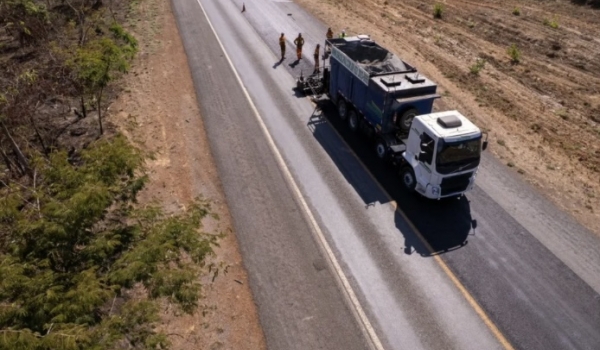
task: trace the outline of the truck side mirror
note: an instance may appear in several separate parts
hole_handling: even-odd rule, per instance
[[[428,143],[423,142],[421,143],[420,144],[420,149],[423,151],[427,149],[428,145]]]

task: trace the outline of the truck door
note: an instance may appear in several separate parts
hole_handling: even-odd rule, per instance
[[[420,134],[420,152],[417,157],[417,165],[414,170],[416,175],[417,183],[425,186],[430,183],[434,167],[435,145],[435,140],[428,133],[424,132]]]

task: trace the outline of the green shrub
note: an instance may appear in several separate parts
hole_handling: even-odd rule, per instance
[[[434,5],[433,14],[434,18],[442,18],[443,13],[444,9],[442,4],[441,3],[437,3]]]
[[[516,44],[512,44],[508,49],[507,52],[510,58],[512,63],[519,63],[521,58],[521,53],[519,49],[517,48]]]
[[[140,152],[129,145],[125,138],[120,136],[109,140],[99,140],[82,152],[75,163],[66,152],[53,152],[48,159],[40,157],[33,160],[37,176],[33,186],[11,183],[0,190],[0,349],[168,349],[167,335],[157,329],[160,307],[167,301],[178,312],[192,313],[197,308],[202,286],[198,276],[216,277],[220,267],[208,260],[213,255],[218,236],[205,232],[202,226],[203,218],[212,216],[208,202],[199,199],[178,215],[171,215],[156,207],[135,208],[137,194],[143,187],[147,179],[143,174],[143,158]],[[140,285],[139,297],[132,297],[128,290]]]
[[[477,59],[476,63],[471,66],[470,65],[470,70],[471,74],[478,75],[479,75],[480,71],[485,67],[486,61],[483,59]]]
[[[548,26],[554,29],[558,29],[559,27],[559,25],[557,17],[556,16],[552,19],[544,18],[543,24],[546,26]]]
[[[519,8],[517,7],[515,7],[512,12],[512,14],[516,16],[520,16],[521,13]]]

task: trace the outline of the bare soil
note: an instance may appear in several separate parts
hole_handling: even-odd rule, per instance
[[[299,4],[333,28],[338,34],[343,28],[350,34],[366,33],[439,84],[442,97],[436,102],[435,110],[458,109],[490,134],[490,151],[526,180],[536,186],[554,202],[600,236],[600,84],[600,10],[596,1],[487,0],[479,1],[448,0],[439,2],[443,7],[441,20],[433,17],[434,0],[296,0]],[[520,52],[519,62],[513,62],[507,51],[514,43]],[[485,60],[485,67],[477,75],[470,71],[478,60]]]
[[[200,349],[262,349],[266,348],[263,334],[248,283],[247,274],[243,264],[218,176],[206,137],[193,86],[186,56],[170,6],[170,1],[158,0],[145,0],[134,6],[139,7],[129,19],[128,30],[132,31],[140,42],[140,53],[124,83],[123,93],[109,108],[109,119],[139,147],[155,156],[148,164],[150,183],[140,197],[141,204],[155,201],[164,205],[166,209],[175,212],[183,208],[199,195],[212,201],[214,212],[220,217],[203,222],[206,231],[225,233],[217,250],[217,261],[226,265],[214,282],[204,279],[204,298],[198,301],[202,306],[195,315],[179,315],[172,310],[164,309],[160,329],[169,334],[173,349],[183,350]]]

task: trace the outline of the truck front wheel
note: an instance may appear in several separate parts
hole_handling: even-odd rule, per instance
[[[346,102],[343,98],[339,97],[338,104],[338,114],[340,118],[340,119],[344,120],[346,119],[348,115],[348,111]]]
[[[349,127],[352,132],[356,132],[358,129],[359,123],[359,119],[358,115],[355,110],[350,110],[348,113],[348,123]]]
[[[404,187],[409,191],[412,192],[415,190],[416,186],[416,179],[414,171],[410,166],[405,166],[401,171],[401,176]]]
[[[397,121],[398,125],[402,131],[407,132],[410,130],[411,125],[414,118],[417,114],[417,110],[413,108],[412,108],[408,110],[404,111]]]

